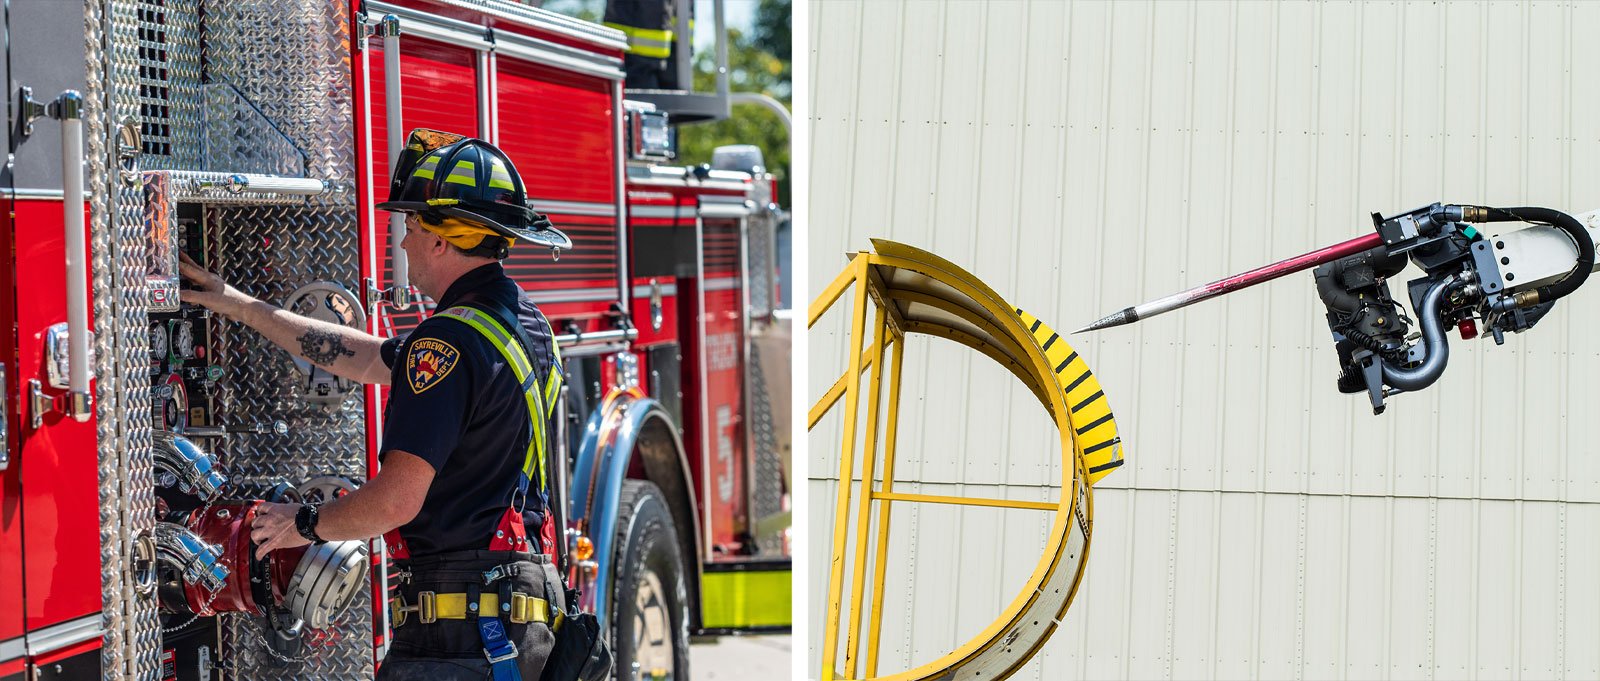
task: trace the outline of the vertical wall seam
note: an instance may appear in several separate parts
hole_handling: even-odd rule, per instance
[[[1015,134],[1015,159],[1012,168],[1013,199],[1011,203],[1011,244],[1020,243],[1021,219],[1021,189],[1024,183],[1022,171],[1024,159],[1028,151],[1024,144],[1027,121],[1029,46],[1031,0],[1022,2],[1021,44],[1018,48],[1020,71],[1018,75],[1018,100],[1016,106],[1019,114]],[[1012,451],[1017,429],[1007,427],[1001,435],[1003,443],[999,453],[1000,467],[997,478],[1000,495],[1008,498],[1011,479],[1008,472],[1012,470]],[[1012,253],[1010,271],[1007,275],[1006,291],[1018,291],[1018,277],[1020,248]],[[996,579],[993,587],[997,603],[1006,601],[1013,595],[1007,592],[1015,587],[1003,580]],[[1012,409],[1014,390],[1004,390],[1001,396],[1002,412],[1008,419]],[[1014,512],[1001,511],[1000,517],[1015,516]],[[1036,658],[1030,666],[1037,671],[1039,664]],[[982,145],[983,129],[979,128],[980,150]]]
[[[864,60],[860,58],[863,49],[865,14],[864,4],[856,3],[853,7],[855,33],[853,43],[855,65],[846,122],[847,132],[847,145],[851,158],[845,170],[846,179],[843,183],[843,203],[845,222],[843,229],[846,236],[846,251],[850,252],[858,248],[858,242],[854,199],[856,143],[862,123],[860,110],[862,93]],[[849,353],[859,352],[859,348],[848,348]]]
[[[1053,253],[1063,253],[1067,205],[1064,188],[1068,181],[1067,175],[1068,129],[1071,122],[1067,104],[1070,96],[1072,81],[1072,71],[1070,57],[1072,46],[1071,32],[1074,3],[1068,3],[1065,8],[1064,39],[1061,43],[1062,78],[1056,106],[1058,114],[1057,141],[1054,177],[1060,180],[1056,186],[1052,249]],[[1051,298],[1049,309],[1060,313],[1063,269],[1058,261],[1053,272],[1054,284],[1049,293]],[[1060,480],[1059,464],[1066,456],[1065,452],[1057,451],[1057,456],[1048,458],[1046,465],[1046,480]],[[1041,536],[1045,536],[1052,524],[1052,518],[1041,515],[1037,521]],[[1044,664],[1039,664],[1040,679],[1044,675]],[[1055,495],[1057,499],[1066,491],[1058,489]],[[1079,628],[1086,633],[1089,628],[1086,624]],[[1084,621],[1080,612],[1078,621]],[[1055,446],[1059,447],[1059,437]]]
[[[900,121],[900,107],[904,82],[901,76],[902,53],[904,49],[905,23],[905,5],[897,3],[895,24],[898,30],[894,31],[892,57],[892,72],[894,75],[893,98],[890,104],[890,119],[888,127],[888,153],[890,160],[888,188],[890,197],[885,208],[885,224],[879,228],[891,234],[895,229],[896,222],[894,218],[899,195],[899,133],[904,121]],[[879,524],[889,522],[893,507],[885,508],[879,501],[875,506]],[[872,570],[877,570],[877,556],[875,551],[871,558]],[[903,665],[910,665],[909,651],[904,651]],[[884,658],[880,637],[878,659],[881,663]],[[892,529],[885,543],[892,543]],[[893,380],[900,381],[904,375],[896,375]],[[887,589],[885,585],[874,585],[875,588]],[[903,337],[894,342],[904,343]],[[886,554],[883,561],[888,562],[889,558]],[[912,607],[909,598],[907,608]],[[902,408],[897,402],[896,409]]]
[[[1280,5],[1274,3],[1271,7],[1267,40],[1270,66],[1267,123],[1264,133],[1266,144],[1266,181],[1269,187],[1264,198],[1265,216],[1269,221],[1275,209],[1278,97],[1276,86],[1280,74],[1279,67],[1281,22]],[[1267,484],[1267,446],[1259,446],[1257,450],[1254,473],[1256,505],[1254,547],[1252,553],[1254,577],[1259,584],[1265,568],[1265,497],[1263,493]],[[1263,599],[1260,588],[1252,591],[1251,654],[1250,678],[1261,678]],[[1272,288],[1268,287],[1260,298],[1261,320],[1271,317]],[[1264,355],[1269,367],[1271,362],[1270,337],[1264,342],[1257,338],[1257,351]],[[1257,381],[1257,395],[1266,395],[1269,371],[1262,370]],[[1257,428],[1257,442],[1266,443],[1268,418],[1260,418]],[[1265,236],[1266,252],[1271,253],[1275,242],[1269,229]],[[1264,415],[1270,411],[1267,400],[1258,405]],[[1249,134],[1235,129],[1236,136]]]
[[[987,95],[985,74],[988,66],[988,12],[980,12],[976,29],[977,49],[978,102],[983,102]],[[985,120],[985,112],[981,104],[976,107],[973,131],[975,139],[969,163],[970,167],[981,169],[982,153],[982,131]],[[981,183],[973,182],[966,187],[970,206],[967,224],[977,226],[980,215],[979,207],[981,199],[977,194]],[[973,371],[971,353],[962,353],[959,373],[962,377],[961,386],[971,386]],[[959,546],[965,533],[966,508],[955,511],[958,519],[953,530],[953,545]],[[977,252],[979,230],[974,229],[969,235],[965,251],[967,264],[971,265],[971,255]],[[956,441],[965,443],[973,428],[973,414],[969,413],[961,421],[961,434]],[[964,448],[958,455],[957,466],[964,474],[968,469],[967,453]],[[952,572],[950,593],[960,593],[959,574],[959,570]],[[966,496],[967,484],[963,481],[955,481],[955,496]],[[951,618],[949,625],[951,638],[958,637],[959,618]],[[981,429],[985,424],[977,424]]]
[[[1392,148],[1393,175],[1391,205],[1401,205],[1401,178],[1405,178],[1404,130],[1404,96],[1406,89],[1407,56],[1404,46],[1395,50],[1396,57],[1393,101],[1397,104],[1393,108],[1393,122],[1389,137]],[[1384,580],[1383,603],[1392,603],[1394,595],[1395,528],[1396,452],[1392,447],[1385,452],[1385,475],[1384,486],[1386,491],[1384,533]],[[1388,677],[1394,674],[1393,657],[1395,613],[1391,610],[1384,615],[1382,625],[1382,659],[1377,675]],[[1394,45],[1403,46],[1406,32],[1406,7],[1398,4],[1394,24]],[[1399,425],[1392,418],[1386,421],[1387,442],[1396,442]]]
[[[1301,378],[1304,406],[1301,411],[1301,456],[1297,473],[1301,495],[1297,543],[1297,570],[1294,657],[1294,676],[1297,681],[1306,678],[1307,545],[1306,541],[1311,477],[1311,405],[1313,405],[1311,363],[1303,361]],[[1307,243],[1316,243],[1316,216],[1319,191],[1322,132],[1321,107],[1322,81],[1320,77],[1323,33],[1322,13],[1323,5],[1313,6],[1311,59],[1312,67],[1310,101],[1311,123],[1308,207],[1306,219]],[[1316,338],[1315,315],[1310,315],[1307,320],[1306,338]]]
[[[1471,486],[1473,491],[1470,549],[1472,560],[1470,572],[1469,611],[1468,679],[1474,681],[1479,678],[1479,640],[1480,604],[1479,590],[1482,558],[1480,536],[1482,524],[1482,509],[1481,494],[1483,482],[1484,443],[1482,438],[1473,438],[1474,458]],[[1489,4],[1479,4],[1479,74],[1484,82],[1489,82]],[[1489,98],[1478,99],[1476,135],[1480,165],[1486,165],[1488,152],[1487,127]],[[1473,400],[1474,422],[1482,422],[1485,410],[1482,400]],[[1487,190],[1487,172],[1478,170],[1478,194],[1483,197]],[[1484,353],[1477,353],[1476,370],[1479,376],[1483,376],[1485,361]]]
[[[1109,152],[1110,91],[1111,87],[1113,33],[1115,6],[1106,6],[1105,11],[1102,54],[1103,67],[1100,92],[1101,113],[1095,125],[1099,132],[1097,149],[1098,157],[1096,212],[1096,224],[1105,225],[1106,208],[1106,174]],[[1104,287],[1097,277],[1092,287],[1096,310],[1103,309]],[[1105,252],[1105,237],[1096,234],[1096,263],[1104,262]],[[1080,678],[1088,677],[1088,649],[1086,632],[1085,651]],[[1099,350],[1104,344],[1098,334],[1093,343],[1096,358],[1100,355]]]
[[[1197,0],[1188,2],[1187,43],[1188,71],[1184,81],[1186,106],[1183,124],[1184,145],[1181,201],[1183,208],[1179,213],[1178,247],[1180,268],[1186,279],[1191,265],[1188,234],[1192,225],[1193,153],[1196,134],[1194,128],[1195,93],[1193,88],[1197,58],[1198,7]],[[1174,453],[1169,477],[1173,490],[1169,518],[1168,578],[1164,636],[1166,647],[1164,677],[1170,679],[1176,676],[1176,632],[1177,628],[1176,593],[1179,512],[1183,495],[1176,491],[1181,485],[1185,450],[1180,445]],[[1174,424],[1177,432],[1183,432],[1183,412],[1186,373],[1180,368],[1175,377]],[[1187,338],[1187,314],[1180,314],[1177,323],[1180,340]],[[1190,346],[1184,341],[1182,350],[1186,355]]]
[[[939,36],[937,54],[933,56],[934,67],[932,106],[933,110],[930,122],[933,126],[928,197],[930,203],[936,202],[940,186],[940,161],[943,138],[941,131],[944,125],[943,89],[945,64],[945,47],[948,38],[946,1],[934,5],[938,15],[935,20]],[[922,504],[910,504],[908,521],[906,527],[908,538],[907,574],[916,574]],[[905,584],[908,623],[916,622],[915,579],[906,579]],[[915,657],[915,642],[913,638],[913,627],[908,624],[904,629],[903,643],[907,664]],[[921,364],[921,375],[928,375],[932,360],[931,352],[919,352],[912,360]],[[925,472],[925,457],[911,457],[909,462],[916,462],[916,480],[921,480]],[[927,399],[918,396],[917,405],[921,421],[927,423]],[[938,251],[938,229],[930,231],[929,241],[934,251]],[[915,488],[921,493],[920,482]]]
[[[1138,243],[1146,243],[1149,218],[1150,152],[1155,51],[1154,37],[1156,21],[1154,0],[1145,2],[1145,58],[1143,78],[1144,92],[1141,115],[1140,145],[1141,177],[1138,229],[1139,234]],[[1136,614],[1135,599],[1138,589],[1133,587],[1139,546],[1135,539],[1138,529],[1138,492],[1130,488],[1127,493],[1127,531],[1125,541],[1126,580],[1129,587],[1125,591],[1126,599],[1124,607],[1122,665],[1124,679],[1129,677],[1132,669],[1133,643],[1133,622]],[[1141,376],[1143,337],[1143,327],[1136,327],[1134,331],[1131,376]],[[1143,300],[1146,257],[1135,257],[1133,263],[1136,298]],[[1141,467],[1136,461],[1126,473],[1131,487],[1137,485]]]
[[[1354,440],[1347,440],[1348,444],[1344,451],[1343,496],[1341,503],[1340,598],[1338,661],[1340,681],[1350,677],[1350,607],[1352,588],[1350,580],[1352,513],[1351,495],[1354,485]],[[1360,178],[1362,123],[1361,112],[1364,74],[1363,47],[1363,27],[1365,16],[1365,5],[1357,3],[1355,7],[1354,28],[1354,49],[1351,55],[1355,77],[1350,111],[1352,128],[1350,139],[1352,161],[1350,169],[1352,212],[1359,215],[1361,211],[1358,187]],[[1346,400],[1345,418],[1347,434],[1355,431],[1356,407]]]
[[[1224,180],[1222,214],[1222,251],[1225,255],[1232,246],[1233,190],[1236,170],[1234,149],[1236,141],[1228,131],[1236,128],[1239,0],[1229,2],[1229,67],[1227,79],[1227,93],[1226,128],[1221,132],[1224,140]],[[1222,564],[1221,552],[1223,491],[1225,480],[1226,458],[1214,464],[1213,477],[1214,483],[1212,524],[1213,532],[1212,581],[1210,599],[1212,625],[1208,632],[1210,664],[1209,678],[1217,680],[1220,666],[1220,645],[1218,632],[1222,627],[1222,612],[1220,600]],[[1218,313],[1221,319],[1217,361],[1220,379],[1216,382],[1217,397],[1214,401],[1213,416],[1218,424],[1213,451],[1224,452],[1226,422],[1222,418],[1222,405],[1226,403],[1229,330],[1229,306],[1223,304]]]
[[[1557,449],[1557,566],[1554,671],[1557,679],[1567,679],[1569,666],[1566,661],[1567,609],[1566,551],[1567,547],[1567,503],[1569,499],[1569,461],[1571,454],[1568,450],[1568,399],[1559,399],[1556,406],[1558,419],[1556,431]],[[1563,86],[1560,93],[1563,101],[1562,131],[1560,142],[1562,169],[1561,196],[1564,208],[1572,205],[1573,162],[1571,147],[1573,143],[1572,118],[1574,13],[1572,4],[1562,4],[1561,11],[1565,30],[1562,35]],[[1573,355],[1569,352],[1571,315],[1562,315],[1559,322],[1558,356],[1568,363]],[[1559,371],[1557,375],[1557,395],[1568,397],[1571,382],[1567,371]]]
[[[1510,675],[1521,679],[1524,674],[1522,625],[1524,620],[1525,590],[1522,579],[1525,572],[1524,537],[1524,506],[1527,472],[1523,457],[1516,455],[1515,499],[1514,503],[1515,523],[1514,534],[1515,560],[1513,589],[1515,595],[1513,617],[1513,662]],[[1530,142],[1530,121],[1532,113],[1531,90],[1532,63],[1531,4],[1524,2],[1521,6],[1522,23],[1521,30],[1522,43],[1519,85],[1522,105],[1519,137],[1521,206],[1529,203],[1528,179],[1531,165]],[[1527,430],[1526,425],[1527,417],[1534,407],[1527,399],[1530,395],[1527,377],[1527,349],[1520,348],[1517,354],[1518,372],[1517,384],[1523,416],[1517,420],[1517,442],[1526,442]]]

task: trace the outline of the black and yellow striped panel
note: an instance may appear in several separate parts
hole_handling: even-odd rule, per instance
[[[1077,452],[1088,474],[1088,481],[1091,486],[1124,462],[1121,440],[1109,402],[1100,384],[1083,359],[1052,329],[1041,320],[1018,308],[1018,314],[1044,352],[1054,372],[1057,384],[1065,395],[1064,401],[1070,410],[1069,419],[1074,429]]]

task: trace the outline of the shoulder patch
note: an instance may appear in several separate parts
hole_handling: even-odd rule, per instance
[[[443,381],[455,367],[460,357],[459,351],[447,342],[436,338],[425,338],[416,340],[411,343],[406,356],[406,375],[413,393],[419,394]]]

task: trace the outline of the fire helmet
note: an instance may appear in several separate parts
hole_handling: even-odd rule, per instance
[[[507,239],[520,239],[557,250],[571,249],[572,243],[568,236],[554,227],[546,216],[535,211],[528,205],[524,184],[513,164],[503,151],[485,141],[454,134],[419,128],[412,131],[395,167],[388,200],[377,205],[379,209],[395,212],[416,213],[425,221],[436,224],[444,218],[456,218],[485,227]]]

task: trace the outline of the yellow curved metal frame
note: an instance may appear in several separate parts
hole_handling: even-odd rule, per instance
[[[893,241],[873,240],[875,251],[855,253],[848,265],[809,306],[808,329],[853,287],[848,368],[809,410],[808,431],[843,400],[843,430],[821,665],[821,680],[855,679],[863,642],[865,646],[864,677],[897,681],[944,679],[1003,679],[1018,670],[1044,643],[1064,615],[1082,579],[1092,526],[1092,483],[1122,463],[1121,442],[1103,392],[1081,358],[1043,323],[1009,304],[976,277],[932,253]],[[1059,432],[1063,460],[1060,498],[1056,503],[909,494],[894,491],[900,384],[905,336],[915,332],[952,340],[990,357],[1022,381],[1051,414]],[[1022,590],[980,634],[939,659],[906,672],[877,676],[891,502],[939,503],[1055,511],[1055,517],[1044,553]],[[863,398],[867,404],[860,494],[852,555],[847,557],[857,442],[857,413]],[[837,666],[846,561],[852,565],[843,667]],[[881,479],[876,472],[881,400],[886,368],[888,392]],[[869,547],[875,556],[865,639],[861,629]],[[878,517],[876,538],[870,537],[874,510]],[[863,397],[861,375],[870,370]],[[866,327],[870,301],[874,326]]]

